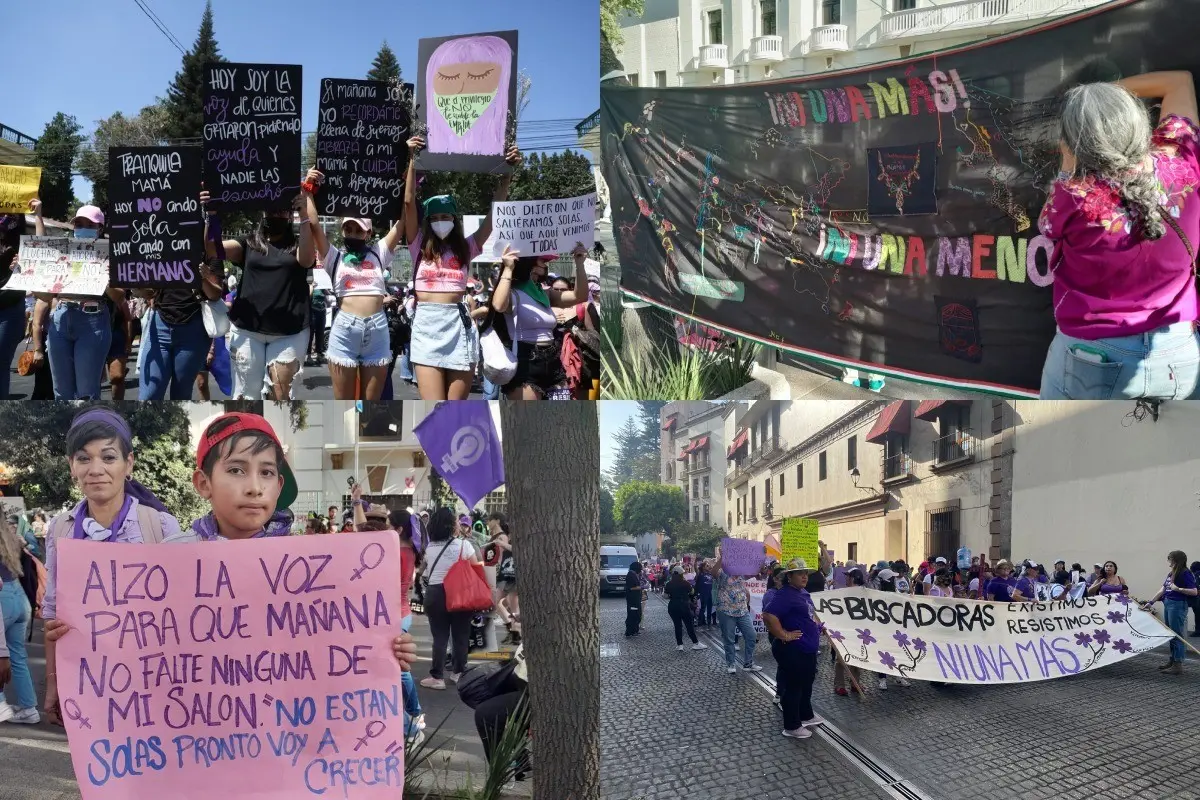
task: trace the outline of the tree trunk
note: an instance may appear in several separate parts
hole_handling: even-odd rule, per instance
[[[528,659],[535,800],[599,800],[599,628],[597,579],[599,567],[599,434],[597,405],[590,402],[500,402],[509,519],[512,527],[514,559],[523,578],[519,591],[523,638]]]

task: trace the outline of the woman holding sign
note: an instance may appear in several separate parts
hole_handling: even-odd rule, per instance
[[[410,155],[405,188],[404,227],[414,266],[416,306],[411,325],[410,356],[422,400],[466,399],[469,395],[479,354],[479,335],[464,301],[471,261],[481,253],[493,227],[491,209],[473,236],[466,237],[456,201],[452,196],[444,195],[428,198],[423,205],[424,215],[418,214],[415,154],[425,143],[421,136],[408,139]],[[513,175],[502,176],[494,194],[494,202],[506,201]],[[521,162],[521,152],[514,146],[507,151],[506,160],[515,165]]]
[[[312,226],[317,252],[322,254],[322,264],[333,286],[338,308],[329,336],[326,354],[333,385],[334,398],[338,400],[380,400],[392,360],[391,338],[385,304],[389,297],[385,276],[390,267],[402,233],[401,222],[397,220],[381,240],[371,243],[372,220],[346,217],[341,220],[343,248],[331,245],[320,225]],[[310,168],[306,182],[316,187],[324,180],[323,173]],[[308,219],[316,219],[318,215],[313,194],[306,194]]]
[[[42,610],[48,636],[46,641],[47,683],[44,706],[48,719],[55,724],[62,725],[55,674],[56,661],[54,640],[49,634],[55,627],[57,588],[57,540],[64,538],[109,542],[154,544],[181,534],[179,524],[152,492],[131,477],[134,465],[132,433],[128,423],[118,412],[105,407],[95,407],[79,413],[73,420],[66,437],[67,458],[72,479],[84,498],[72,509],[54,518],[47,526],[46,545],[47,584]]]
[[[294,209],[265,211],[258,229],[252,236],[220,242],[224,253],[218,253],[218,243],[209,237],[210,220],[218,212],[208,208],[210,194],[201,191],[200,202],[206,209],[205,244],[207,259],[223,258],[242,268],[242,278],[229,313],[230,329],[228,345],[234,373],[233,399],[260,400],[266,376],[270,375],[275,401],[289,400],[293,381],[299,373],[309,340],[309,305],[308,276],[316,261],[313,231],[319,225],[316,216],[311,213],[307,187],[295,200]],[[300,235],[294,233],[292,219],[295,210],[301,214]]]

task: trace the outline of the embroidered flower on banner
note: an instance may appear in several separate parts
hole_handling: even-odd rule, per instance
[[[908,645],[910,640],[907,634],[902,631],[896,631],[893,635],[894,640],[902,647]]]
[[[1125,620],[1125,616],[1123,613],[1116,611],[1111,611],[1107,614],[1109,621],[1116,623],[1122,622]]]
[[[896,666],[896,660],[892,653],[884,651],[880,651],[879,656],[879,661],[885,666],[890,669],[894,669]]]
[[[1121,639],[1117,639],[1113,644],[1114,649],[1123,654],[1130,652],[1133,649],[1131,644]]]
[[[1101,629],[1096,629],[1093,636],[1095,642],[1099,644],[1108,644],[1111,640],[1111,635],[1107,630]]]
[[[876,639],[871,633],[869,629],[856,629],[858,637],[864,645],[868,645],[876,643]]]

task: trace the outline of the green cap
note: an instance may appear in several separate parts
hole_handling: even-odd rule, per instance
[[[426,199],[423,205],[424,215],[427,217],[436,214],[449,214],[457,216],[458,214],[457,204],[453,197],[449,195],[439,195]]]

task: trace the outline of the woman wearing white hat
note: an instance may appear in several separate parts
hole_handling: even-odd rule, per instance
[[[812,734],[803,724],[816,718],[811,703],[812,689],[817,671],[817,657],[820,641],[820,629],[814,615],[811,597],[806,590],[809,574],[813,571],[802,558],[796,558],[784,565],[784,585],[773,597],[763,614],[764,623],[774,639],[773,653],[779,665],[778,678],[784,721],[783,736],[792,738],[805,739]]]

